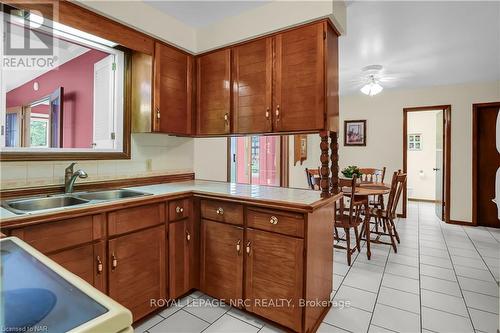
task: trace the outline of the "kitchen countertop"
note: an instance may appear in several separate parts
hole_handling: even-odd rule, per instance
[[[103,207],[121,202],[130,202],[144,200],[147,198],[162,197],[166,197],[176,195],[188,194],[203,195],[225,199],[248,201],[263,204],[272,204],[278,207],[282,207],[291,206],[306,211],[311,211],[328,203],[337,199],[338,195],[327,199],[322,199],[319,191],[304,189],[286,188],[267,186],[239,184],[223,182],[199,180],[186,181],[143,186],[125,187],[128,189],[152,194],[152,195],[140,197],[97,202],[93,202],[82,205],[59,208],[49,209],[32,213],[20,214],[15,214],[0,206],[0,222],[23,219],[28,217],[43,216],[64,212]]]

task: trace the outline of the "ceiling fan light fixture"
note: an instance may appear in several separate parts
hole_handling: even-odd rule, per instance
[[[360,90],[363,94],[370,96],[373,96],[379,94],[383,89],[383,87],[377,82],[373,76],[370,77],[370,82],[364,85]]]

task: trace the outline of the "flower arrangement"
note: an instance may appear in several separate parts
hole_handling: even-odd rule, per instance
[[[358,167],[356,166],[349,166],[347,167],[341,171],[344,176],[348,178],[352,178],[354,175],[359,178],[362,174]]]

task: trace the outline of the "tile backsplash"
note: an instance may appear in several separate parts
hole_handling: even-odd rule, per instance
[[[131,160],[102,160],[68,161],[16,162],[1,162],[0,167],[0,184],[2,189],[51,185],[64,183],[64,169],[72,162],[77,162],[74,170],[83,169],[88,175],[88,179],[77,179],[78,183],[137,177],[193,172],[193,138],[174,137],[158,134],[133,134],[131,142]]]

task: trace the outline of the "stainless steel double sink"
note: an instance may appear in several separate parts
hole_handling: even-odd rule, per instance
[[[82,192],[76,193],[51,195],[43,197],[35,197],[19,199],[15,199],[2,201],[1,206],[10,211],[17,214],[24,214],[44,210],[58,208],[101,202],[152,195],[148,193],[125,189],[115,189],[109,190],[87,192]]]

